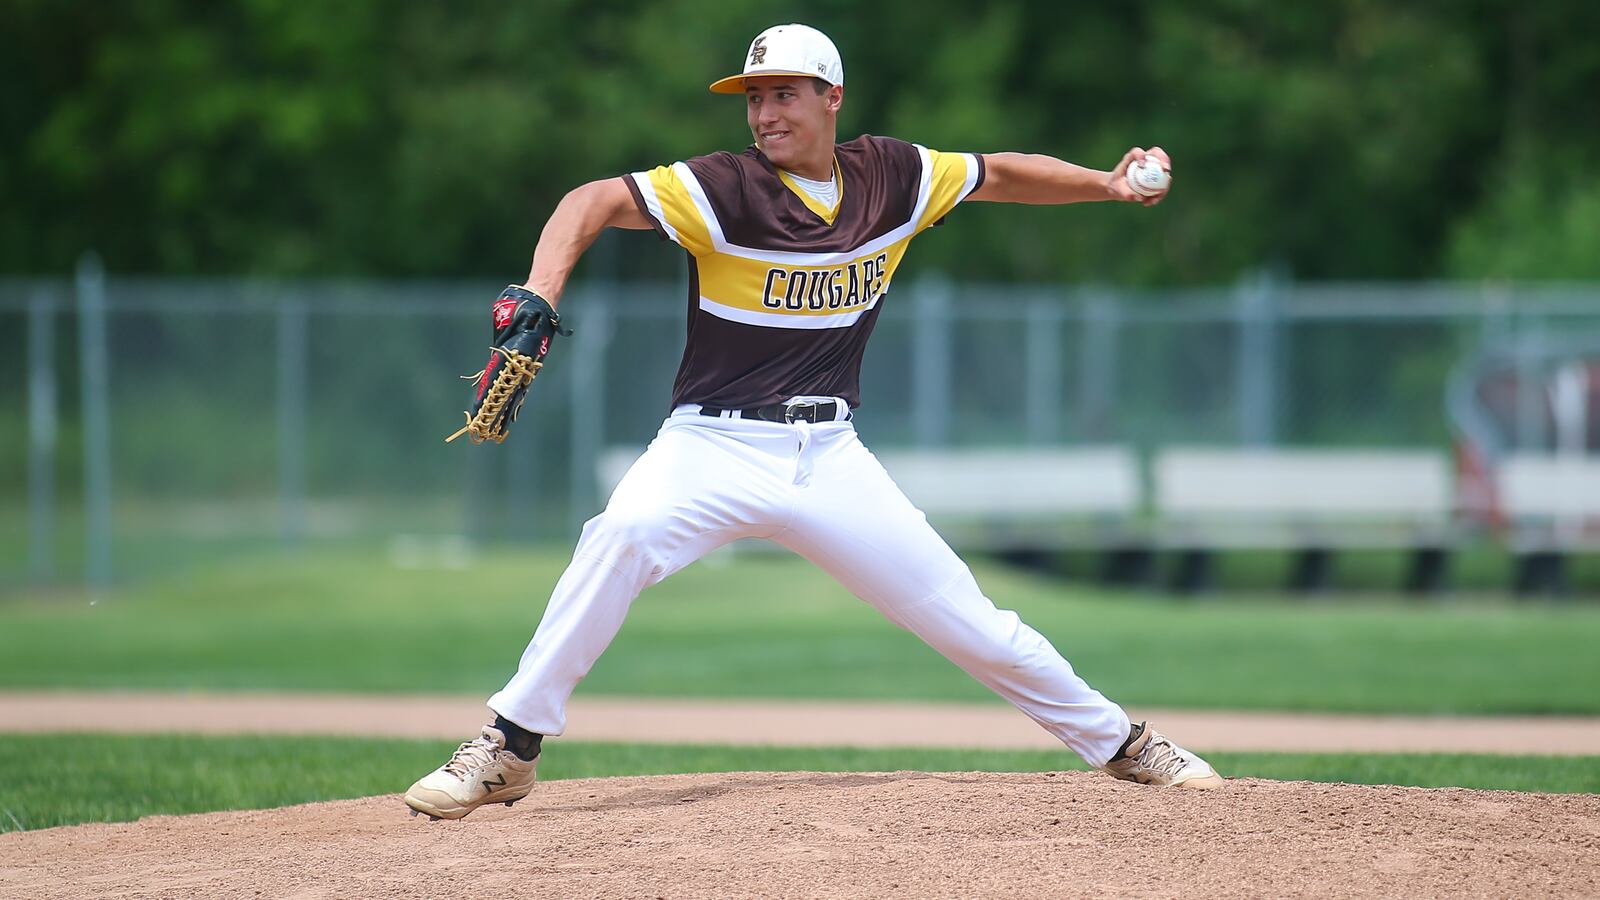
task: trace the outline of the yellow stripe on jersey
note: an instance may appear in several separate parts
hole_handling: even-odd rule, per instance
[[[697,259],[701,308],[719,317],[750,324],[789,328],[830,328],[850,325],[863,313],[873,307],[884,294],[910,241],[909,236],[879,250],[836,265],[822,266],[797,266],[718,253]]]
[[[916,226],[916,230],[920,232],[946,215],[972,191],[977,177],[977,161],[969,154],[927,150],[932,169],[929,185],[929,196],[927,204]]]
[[[671,239],[696,256],[700,309],[719,317],[752,325],[808,329],[848,327],[880,301],[913,236],[950,212],[975,186],[979,166],[972,154],[939,152],[917,147],[923,159],[922,182],[916,187],[916,208],[907,222],[851,250],[815,253],[741,247],[728,243],[699,181],[683,162],[632,175],[648,210]],[[794,185],[789,186],[804,202],[810,198]],[[808,208],[822,216],[819,204],[807,203]]]
[[[632,176],[642,195],[651,214],[661,223],[671,239],[697,257],[712,253],[714,248],[707,224],[682,183],[674,167],[659,166],[646,172],[637,173]]]

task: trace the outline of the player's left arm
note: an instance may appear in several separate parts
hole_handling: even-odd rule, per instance
[[[1129,165],[1148,156],[1159,159],[1170,172],[1172,163],[1166,152],[1157,146],[1147,150],[1135,147],[1126,152],[1119,163],[1110,171],[1090,169],[1047,155],[1008,152],[983,154],[984,181],[967,199],[977,201],[1004,202],[1047,205],[1110,200],[1141,203],[1151,207],[1163,199],[1170,188],[1154,196],[1143,196],[1133,191],[1125,178]]]
[[[642,213],[637,210],[627,189],[618,178],[609,178],[585,184],[569,192],[560,202],[547,221],[535,249],[528,278],[523,286],[537,293],[554,308],[558,305],[572,269],[605,228],[612,227],[635,230],[649,229],[651,225]]]

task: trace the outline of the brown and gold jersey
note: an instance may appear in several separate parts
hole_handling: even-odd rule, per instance
[[[840,196],[834,209],[824,208],[752,146],[740,155],[722,151],[623,177],[638,206],[661,236],[682,246],[689,254],[689,314],[687,343],[671,401],[726,408],[762,406],[798,396],[837,396],[859,405],[859,372],[864,349],[889,285],[912,237],[942,218],[983,182],[983,157],[974,154],[937,152],[899,140],[865,135],[836,146],[835,166]]]

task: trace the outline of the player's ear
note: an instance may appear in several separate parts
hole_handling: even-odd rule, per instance
[[[825,104],[827,109],[831,112],[837,112],[842,104],[844,89],[842,85],[830,85],[825,95]]]

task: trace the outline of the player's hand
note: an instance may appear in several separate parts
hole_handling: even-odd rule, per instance
[[[1163,200],[1170,190],[1170,183],[1167,189],[1156,195],[1144,196],[1134,191],[1127,181],[1126,177],[1129,166],[1137,161],[1141,162],[1148,156],[1160,161],[1164,168],[1171,174],[1172,166],[1169,155],[1161,147],[1153,147],[1148,150],[1135,146],[1125,153],[1118,165],[1111,172],[1107,187],[1108,192],[1114,201],[1137,202],[1147,207],[1155,205]]]

